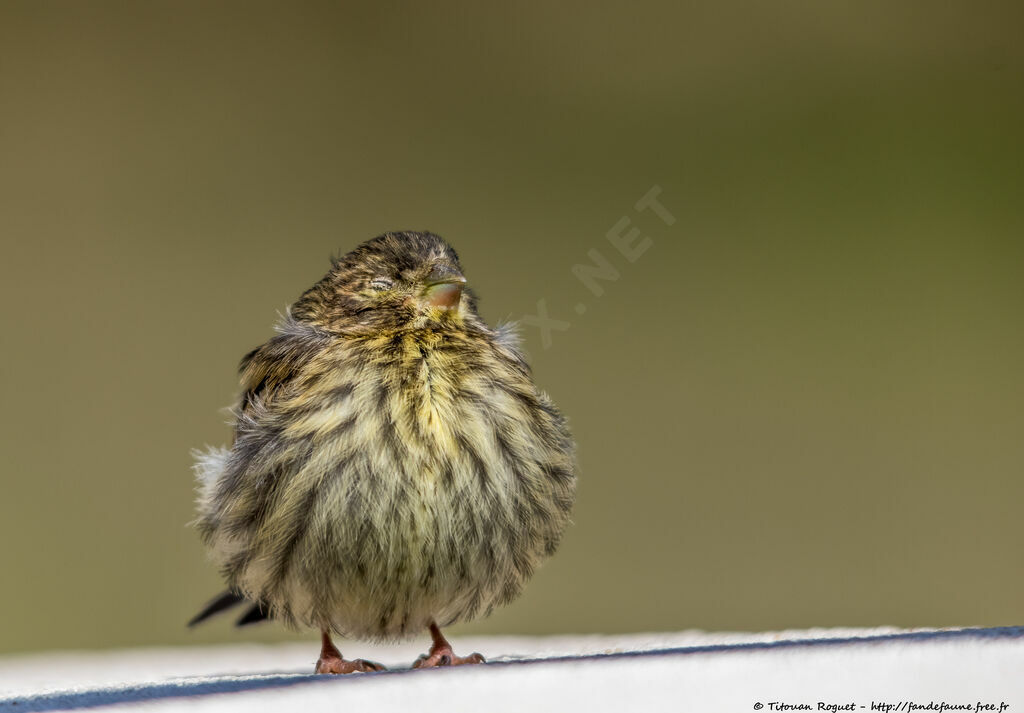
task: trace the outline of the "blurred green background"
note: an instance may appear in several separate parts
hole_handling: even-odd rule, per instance
[[[8,2],[0,4],[0,289],[3,300],[0,651],[295,638],[275,626],[236,632],[226,620],[187,632],[183,622],[221,585],[191,529],[193,489],[189,450],[230,439],[223,408],[233,402],[238,358],[270,336],[277,313],[324,273],[329,256],[388,229],[432,229],[457,246],[489,322],[535,313],[542,298],[551,316],[571,324],[545,348],[538,328],[523,329],[537,377],[570,418],[579,443],[581,492],[572,532],[517,603],[453,633],[617,632],[673,629],[749,630],[848,625],[942,626],[1024,624],[1024,472],[1024,50],[1019,3],[911,2],[568,4],[408,4],[140,2]],[[646,253],[630,264],[605,237],[624,215],[652,241]],[[595,250],[621,273],[595,297],[571,272]],[[633,206],[653,185],[676,220],[671,226]]]

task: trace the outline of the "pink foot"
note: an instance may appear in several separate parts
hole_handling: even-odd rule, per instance
[[[320,674],[346,674],[350,673],[382,671],[386,668],[377,663],[361,659],[349,660],[344,659],[331,640],[328,631],[322,630],[322,650],[314,672]]]
[[[477,652],[463,658],[455,655],[449,642],[445,639],[438,626],[432,622],[430,629],[433,640],[432,646],[428,654],[422,655],[413,663],[413,668],[426,668],[486,663],[484,657]]]

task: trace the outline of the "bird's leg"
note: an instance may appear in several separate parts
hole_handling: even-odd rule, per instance
[[[386,670],[383,666],[377,663],[361,659],[349,660],[344,659],[339,651],[334,645],[326,628],[322,633],[322,650],[315,669],[315,673],[340,674],[359,672],[369,672]]]
[[[425,668],[456,665],[485,663],[484,657],[478,653],[473,653],[466,657],[459,657],[455,655],[450,644],[445,638],[436,623],[432,622],[430,628],[433,642],[428,654],[421,655],[413,665],[413,668]]]

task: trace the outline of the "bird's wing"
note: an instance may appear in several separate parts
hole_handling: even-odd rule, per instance
[[[298,321],[288,316],[278,326],[279,334],[243,357],[239,366],[239,372],[242,391],[238,408],[239,416],[252,416],[257,404],[266,406],[325,345],[332,338],[329,334],[309,324]]]
[[[236,412],[237,421],[255,422],[296,377],[313,357],[321,351],[332,338],[329,334],[307,323],[301,322],[288,315],[278,326],[279,334],[249,353],[241,360],[239,371],[242,390]],[[244,603],[251,605],[236,623],[238,627],[269,619],[269,610],[257,602],[253,602],[234,589],[229,589],[213,599],[194,617],[188,622],[188,626],[194,626],[215,615]]]

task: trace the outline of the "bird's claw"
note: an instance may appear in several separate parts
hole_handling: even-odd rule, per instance
[[[384,666],[378,663],[362,659],[348,660],[341,658],[330,657],[328,658],[321,657],[316,664],[315,673],[320,674],[344,674],[362,672],[375,672],[387,670]]]
[[[486,662],[485,658],[479,653],[474,653],[464,657],[456,656],[450,648],[443,648],[432,651],[430,654],[424,654],[419,657],[413,665],[413,669],[424,668],[428,668],[463,665],[470,664],[480,664]]]

